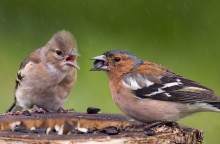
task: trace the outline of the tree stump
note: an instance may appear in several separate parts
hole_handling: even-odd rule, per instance
[[[171,144],[175,143],[182,144],[202,144],[203,135],[202,131],[184,126],[169,126],[163,125],[157,126],[149,130],[144,129],[148,124],[132,121],[122,115],[116,114],[91,114],[72,112],[63,113],[59,112],[55,113],[31,113],[28,111],[23,111],[25,112],[14,115],[5,114],[0,116],[0,144],[18,144],[64,144],[117,144],[131,144],[148,143],[152,144],[156,143],[161,144]]]

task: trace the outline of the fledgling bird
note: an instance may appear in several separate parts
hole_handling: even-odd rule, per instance
[[[120,50],[114,50],[106,52],[102,55],[92,58],[95,62],[94,63],[93,71],[106,71],[109,78],[109,85],[113,100],[123,113],[129,117],[142,122],[169,121],[175,121],[179,119],[194,113],[207,111],[212,112],[220,112],[220,97],[216,96],[212,90],[194,81],[190,80],[178,75],[159,65],[154,63],[142,60],[136,56],[126,51]]]
[[[78,54],[77,45],[76,41],[74,37],[70,32],[64,30],[54,34],[47,44],[31,53],[21,64],[17,76],[15,94],[15,99],[14,103],[8,111],[9,112],[14,112],[22,110],[31,108],[35,105],[47,111],[52,112],[57,111],[62,105],[70,93],[76,82],[77,76],[77,69],[80,68],[77,62],[77,58]]]

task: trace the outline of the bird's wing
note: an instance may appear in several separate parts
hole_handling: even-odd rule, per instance
[[[25,77],[25,73],[27,72],[26,69],[28,69],[31,65],[40,63],[39,50],[38,48],[37,50],[36,50],[32,53],[25,59],[24,60],[21,64],[19,70],[17,74],[16,85],[15,89],[17,89],[20,84],[21,83],[23,78]]]
[[[218,98],[214,96],[214,95],[212,90],[196,82],[177,75],[171,72],[167,71],[165,72],[169,75],[158,76],[154,75],[147,75],[139,73],[132,74],[128,74],[123,77],[123,85],[126,87],[131,89],[136,97],[139,99],[149,99],[165,101],[184,103],[208,102],[211,102],[216,100]]]

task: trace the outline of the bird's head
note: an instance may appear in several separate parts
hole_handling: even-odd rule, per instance
[[[74,37],[70,32],[63,30],[64,31],[57,32],[50,40],[45,47],[45,56],[46,62],[54,66],[59,69],[63,70],[67,70],[72,67],[77,68],[75,69],[80,69],[80,68],[77,62],[77,58],[79,55],[78,51],[77,50],[77,46],[76,41]]]
[[[101,55],[95,57],[91,59],[96,61],[94,61],[94,67],[90,70],[93,71],[104,71],[114,73],[116,73],[120,75],[124,73],[125,73],[129,72],[133,70],[143,63],[143,61],[139,58],[134,55],[133,54],[123,50],[111,50],[113,51],[108,51]]]

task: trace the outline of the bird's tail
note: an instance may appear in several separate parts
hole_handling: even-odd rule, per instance
[[[23,109],[22,107],[16,105],[16,103],[15,101],[12,105],[6,112],[14,112],[19,111]]]
[[[208,102],[208,105],[209,103],[212,107],[216,108],[217,113],[218,112],[220,112],[220,101],[216,101],[218,102]]]

